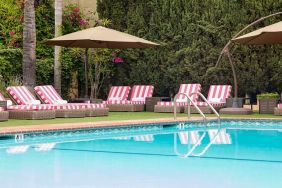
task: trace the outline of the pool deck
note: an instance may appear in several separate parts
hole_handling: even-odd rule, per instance
[[[89,128],[109,127],[120,126],[135,125],[150,124],[161,123],[182,122],[187,122],[187,117],[180,117],[182,118],[177,118],[177,121],[172,118],[163,118],[151,119],[131,120],[109,121],[86,122],[74,123],[52,124],[31,125],[25,126],[21,126],[21,125],[13,127],[0,127],[0,135],[7,134],[15,134],[19,133],[36,132],[50,131],[63,130],[78,129]],[[199,121],[203,119],[199,117],[193,117],[188,121]],[[216,119],[214,118],[208,118],[211,119]]]

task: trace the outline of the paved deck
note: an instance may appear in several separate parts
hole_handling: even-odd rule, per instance
[[[0,127],[0,135],[3,134],[14,134],[19,133],[34,132],[51,131],[62,130],[77,129],[90,128],[109,127],[118,126],[137,125],[148,124],[161,123],[180,122],[187,121],[187,117],[183,117],[181,118],[177,118],[177,120],[176,121],[171,118],[164,118],[135,120],[131,120],[111,121],[104,121],[90,122],[72,123],[56,124],[52,124],[30,125],[26,126],[4,127]],[[192,121],[198,121],[203,119],[199,117],[194,117],[189,120]]]

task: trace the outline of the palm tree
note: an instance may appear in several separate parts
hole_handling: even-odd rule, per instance
[[[24,16],[23,37],[23,84],[32,89],[35,85],[36,75],[36,64],[35,66],[36,60],[36,40],[35,15],[34,0],[25,0],[24,3]]]
[[[61,53],[61,47],[59,46],[55,46],[54,63],[54,84],[55,88],[60,95],[61,93],[61,63],[60,59]],[[61,36],[62,34],[62,0],[55,0],[55,37]]]

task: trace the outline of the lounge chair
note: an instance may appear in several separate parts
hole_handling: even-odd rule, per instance
[[[211,85],[209,89],[207,100],[217,111],[226,105],[226,99],[230,97],[231,91],[231,86],[229,85]],[[199,101],[195,103],[197,104],[197,106],[205,113],[212,113],[212,110],[209,108],[207,103],[205,102]],[[191,113],[198,113],[194,107],[191,108]],[[185,109],[185,113],[187,112],[188,108],[186,105]]]
[[[109,92],[108,97],[106,101],[103,101],[103,103],[107,105],[118,104],[124,104],[127,100],[131,89],[130,86],[112,86]]]
[[[277,105],[278,106],[274,108],[274,115],[278,116],[282,115],[282,103],[278,103]]]
[[[9,114],[7,110],[6,112],[7,108],[7,101],[1,93],[0,94],[0,121],[4,121],[8,120]]]
[[[108,108],[103,104],[99,104],[79,103],[69,103],[60,96],[54,88],[53,86],[49,85],[45,85],[43,86],[36,86],[34,89],[36,93],[42,102],[46,104],[50,104],[54,105],[54,109],[56,110],[56,117],[64,117],[68,116],[71,117],[77,115],[85,116],[89,117],[96,116],[104,116],[108,115]],[[69,109],[64,109],[64,107],[69,107]],[[80,114],[82,113],[83,115]]]
[[[155,104],[154,111],[155,112],[174,112],[174,102],[172,101],[159,101],[156,106]],[[180,85],[178,93],[184,93],[190,96],[190,94],[197,92],[200,92],[201,88],[201,85],[197,83],[195,84],[182,84]],[[184,107],[188,105],[187,98],[185,95],[179,95],[176,101],[176,105],[177,105],[176,111],[179,113],[184,111]],[[196,102],[198,98],[198,95],[194,94],[192,97],[193,102]]]
[[[50,119],[55,118],[55,112],[53,108],[53,106],[49,105],[40,104],[40,101],[37,100],[25,86],[16,86],[12,87],[8,87],[7,90],[8,93],[17,105],[8,105],[7,108],[9,112],[9,118],[12,119]]]
[[[130,99],[131,100],[127,100],[127,95],[128,97],[129,90],[128,86],[120,86],[118,87],[122,87],[122,92],[118,92],[121,93],[120,96],[116,95],[111,95],[111,97],[108,97],[108,100],[104,102],[109,108],[110,111],[144,111],[145,107],[145,99],[148,97],[152,97],[153,92],[154,88],[152,85],[134,85],[131,92]],[[113,93],[111,92],[113,88],[111,88],[110,94]]]

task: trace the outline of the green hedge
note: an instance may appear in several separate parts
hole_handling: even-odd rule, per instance
[[[98,0],[98,12],[100,18],[106,18],[112,20],[112,28],[127,32],[161,44],[161,46],[145,50],[124,50],[126,64],[120,70],[115,76],[119,79],[115,83],[131,84],[136,83],[150,83],[155,85],[157,95],[166,95],[177,92],[180,83],[187,83],[198,82],[202,84],[204,91],[207,91],[210,84],[233,84],[233,79],[230,66],[225,58],[217,69],[214,67],[221,50],[230,38],[245,26],[259,18],[278,11],[282,9],[282,0],[272,1],[268,0],[264,1],[248,0],[241,1],[221,0],[208,0],[204,1],[196,0],[171,0],[167,1],[147,0]],[[282,91],[282,60],[281,45],[271,46],[250,46],[236,45],[233,55],[238,75],[239,95],[244,97],[245,93],[254,94],[262,92]],[[280,21],[281,17],[277,17],[270,19],[249,30],[250,31],[259,27]],[[129,76],[120,78],[119,75],[128,75]]]

